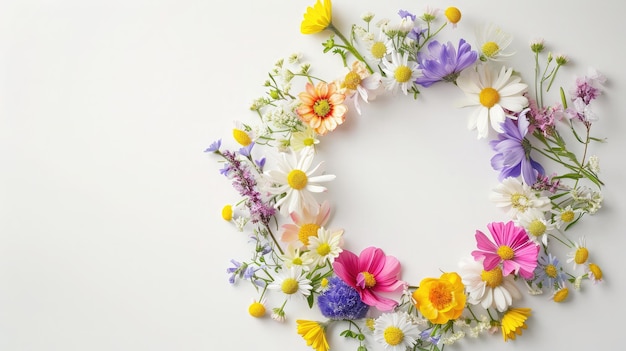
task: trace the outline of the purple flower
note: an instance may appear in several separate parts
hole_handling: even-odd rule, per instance
[[[417,41],[419,44],[420,39],[424,36],[424,33],[428,30],[425,28],[421,28],[420,26],[416,26],[411,29],[411,30],[407,35],[408,38]]]
[[[416,17],[416,16],[405,10],[399,10],[398,14],[401,18],[405,18],[409,17],[412,21],[415,21]]]
[[[437,82],[442,81],[454,82],[462,70],[470,66],[477,60],[478,56],[477,52],[471,50],[471,46],[463,39],[459,39],[458,52],[450,41],[444,45],[435,40],[428,44],[428,52],[421,51],[417,53],[418,69],[421,69],[423,75],[415,80],[415,83],[428,87]]]
[[[211,144],[204,152],[215,152],[219,151],[219,149],[221,145],[221,139],[219,139]]]
[[[255,143],[253,142],[251,142],[248,146],[240,148],[239,151],[239,152],[242,156],[249,157],[250,157],[253,146],[254,148]]]
[[[328,289],[318,296],[318,305],[322,314],[326,317],[332,319],[348,319],[352,320],[357,319],[364,318],[369,308],[369,306],[362,301],[358,292],[338,277],[334,276],[329,279]]]
[[[543,175],[545,172],[542,166],[530,157],[531,144],[525,137],[528,131],[529,123],[525,115],[530,109],[526,109],[520,113],[516,123],[512,118],[506,118],[502,126],[504,131],[498,135],[498,139],[490,141],[490,145],[496,153],[491,160],[491,164],[494,169],[500,171],[499,178],[500,181],[508,177],[516,177],[521,175],[524,182],[529,185],[533,185],[537,180],[538,174]]]

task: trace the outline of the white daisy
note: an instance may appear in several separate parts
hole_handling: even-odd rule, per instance
[[[480,304],[485,309],[495,307],[498,311],[503,312],[511,306],[514,299],[519,299],[523,296],[515,284],[513,275],[503,276],[501,268],[497,266],[493,269],[485,272],[482,261],[477,261],[472,257],[467,257],[458,264],[460,268],[459,273],[466,288],[468,295],[468,303],[476,305]]]
[[[291,298],[293,296],[299,296],[303,298],[307,297],[310,295],[312,287],[310,280],[306,278],[301,267],[294,266],[289,268],[284,268],[275,276],[275,280],[268,286],[268,289],[279,290],[285,294],[287,298]]]
[[[284,266],[288,268],[295,267],[301,267],[303,271],[308,271],[315,266],[315,262],[312,258],[304,256],[302,252],[300,247],[290,244],[288,245],[283,254],[280,256],[283,261]]]
[[[505,113],[505,109],[514,112],[519,112],[528,105],[528,100],[523,94],[527,91],[528,85],[521,82],[521,77],[512,75],[514,69],[501,67],[500,72],[493,70],[488,65],[482,64],[477,66],[477,70],[469,69],[463,70],[456,81],[459,88],[465,93],[466,97],[461,103],[461,107],[476,106],[468,121],[468,128],[471,130],[478,129],[478,138],[487,138],[490,126],[499,133],[504,132],[501,125],[507,117],[514,118]]]
[[[420,74],[417,68],[417,62],[408,60],[409,56],[407,52],[401,55],[397,52],[391,52],[391,61],[387,60],[383,60],[383,70],[386,75],[383,79],[383,83],[386,89],[395,94],[400,89],[406,96],[408,93],[409,87],[413,85],[415,80],[419,77]]]
[[[578,242],[574,244],[574,248],[568,255],[567,263],[572,263],[574,269],[577,269],[579,265],[584,265],[588,262],[589,252],[586,246],[585,238],[581,237]]]
[[[579,218],[583,215],[583,209],[574,209],[570,204],[564,208],[560,209],[555,209],[551,211],[554,215],[555,223],[557,228],[561,229],[575,222]]]
[[[318,235],[309,237],[309,243],[308,247],[309,251],[305,252],[303,256],[307,261],[312,260],[317,266],[322,266],[327,262],[332,264],[335,258],[343,251],[341,247],[340,248],[343,230],[337,230],[333,231],[327,230],[322,227],[318,231]]]
[[[290,144],[294,151],[299,151],[304,148],[309,147],[314,148],[320,142],[313,128],[307,126],[305,130],[292,133],[290,140]]]
[[[372,60],[375,64],[380,62],[393,52],[393,44],[390,38],[385,32],[386,25],[381,25],[377,38],[368,43],[368,50],[366,54],[370,60]]]
[[[547,246],[548,240],[548,235],[551,230],[555,229],[555,224],[550,219],[546,219],[545,213],[534,209],[529,209],[518,216],[517,224],[525,228],[531,240],[538,244],[542,243],[545,246]]]
[[[408,348],[412,348],[421,334],[416,325],[410,322],[410,319],[405,312],[397,312],[395,313],[384,313],[375,320],[374,331],[374,337],[376,341],[384,345],[384,350],[395,351],[404,351]]]
[[[515,52],[505,52],[508,47],[511,43],[513,39],[511,35],[505,32],[499,27],[492,23],[483,26],[478,29],[476,34],[479,48],[480,48],[480,56],[482,60],[501,61],[515,54]]]
[[[494,202],[496,206],[506,210],[509,217],[515,220],[519,219],[519,216],[529,210],[533,209],[541,212],[545,212],[551,210],[551,203],[549,198],[541,195],[526,184],[513,177],[508,177],[503,180],[493,191],[490,195],[490,200]]]
[[[323,175],[313,176],[322,164],[321,162],[316,166],[310,169],[314,156],[314,150],[311,148],[304,148],[299,151],[287,152],[281,153],[282,158],[277,162],[277,169],[268,170],[264,173],[268,182],[274,185],[266,188],[268,192],[275,195],[285,195],[276,202],[275,206],[285,216],[292,212],[306,210],[311,212],[316,211],[319,205],[312,193],[318,193],[326,191],[326,188],[317,184],[335,179],[335,175]]]

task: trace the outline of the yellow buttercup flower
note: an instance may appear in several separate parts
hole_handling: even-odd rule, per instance
[[[412,295],[415,300],[415,305],[419,310],[431,323],[438,324],[443,324],[460,317],[465,307],[466,300],[465,289],[460,276],[454,272],[442,274],[440,278],[426,278],[421,281],[418,289],[414,291]]]
[[[332,15],[332,5],[330,0],[324,0],[323,6],[320,0],[317,0],[316,4],[312,7],[307,7],[306,13],[304,14],[304,18],[301,24],[301,33],[306,34],[311,34],[318,33],[322,31],[331,25]]]
[[[516,335],[522,335],[522,329],[527,329],[525,322],[531,314],[531,308],[511,308],[506,312],[502,318],[501,324],[504,341],[513,340],[516,338]]]
[[[316,321],[302,320],[297,320],[297,330],[298,334],[302,336],[309,346],[310,346],[317,351],[328,351],[330,347],[327,341],[325,333],[325,329],[322,324]]]

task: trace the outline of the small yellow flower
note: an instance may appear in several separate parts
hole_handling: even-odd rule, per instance
[[[229,204],[223,207],[221,212],[222,218],[227,221],[228,221],[232,220],[233,216],[233,209],[231,205]]]
[[[566,287],[562,287],[553,294],[553,301],[558,303],[562,302],[566,300],[569,294],[569,289]]]
[[[455,7],[448,7],[445,11],[444,13],[449,22],[453,24],[457,24],[461,19],[462,15],[459,9]]]
[[[307,7],[306,13],[304,14],[304,18],[301,24],[301,34],[311,34],[318,33],[322,31],[331,25],[332,15],[332,7],[331,0],[324,0],[324,4],[322,5],[321,1],[317,0],[316,4],[312,7]]]
[[[522,335],[522,329],[527,329],[525,322],[531,314],[531,308],[511,308],[506,312],[502,318],[501,325],[503,337],[505,342],[509,340],[509,339],[514,340],[516,337],[516,335]]]
[[[603,277],[603,273],[601,269],[597,264],[593,263],[589,263],[588,270],[589,268],[589,279],[593,281],[594,282],[601,282]]]
[[[302,320],[297,320],[297,330],[298,334],[302,336],[305,341],[306,341],[308,346],[310,346],[317,351],[328,351],[330,348],[326,338],[324,326],[320,323],[316,321]]]
[[[248,309],[248,311],[250,315],[256,318],[260,318],[264,316],[266,312],[266,309],[263,303],[255,300],[250,305]]]
[[[244,146],[244,147],[249,145],[252,141],[249,134],[244,131],[240,129],[235,128],[234,130],[233,128],[233,137],[240,145]]]

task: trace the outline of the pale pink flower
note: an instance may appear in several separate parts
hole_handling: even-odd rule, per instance
[[[361,252],[359,256],[349,251],[345,250],[334,260],[333,267],[336,275],[340,277],[345,283],[356,289],[359,294],[362,301],[366,304],[374,307],[384,312],[393,310],[397,306],[397,302],[389,298],[382,296],[383,293],[402,291],[407,283],[399,279],[401,267],[399,262],[394,256],[386,256],[381,249],[373,247],[368,247]]]
[[[330,216],[330,205],[328,201],[325,201],[318,206],[315,212],[308,211],[306,208],[303,208],[301,213],[297,212],[291,212],[290,217],[293,223],[287,223],[282,225],[283,232],[281,237],[281,241],[292,244],[296,247],[307,247],[309,242],[308,239],[311,236],[316,236],[318,229],[325,226]]]

